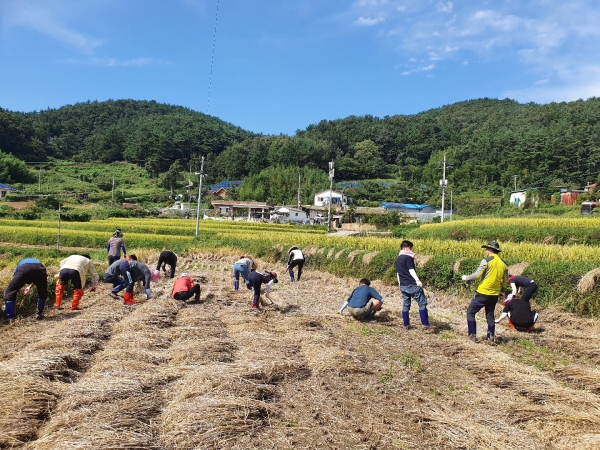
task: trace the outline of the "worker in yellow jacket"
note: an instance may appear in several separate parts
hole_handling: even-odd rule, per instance
[[[85,285],[88,273],[92,276],[91,283],[91,292],[95,292],[98,282],[99,276],[89,255],[71,255],[60,262],[60,271],[58,275],[58,279],[55,290],[55,301],[54,306],[60,308],[65,289],[68,282],[71,281],[74,289],[71,306],[70,310],[82,310],[79,306],[80,301],[83,296],[84,292],[83,288]]]
[[[468,281],[479,279],[480,281],[467,312],[468,335],[471,340],[476,341],[476,327],[475,314],[484,307],[488,326],[488,330],[486,339],[493,342],[495,337],[495,331],[494,310],[502,290],[508,287],[508,267],[498,255],[501,251],[499,244],[495,241],[490,241],[481,247],[485,249],[486,256],[481,262],[477,270],[472,275],[462,275],[462,281]]]

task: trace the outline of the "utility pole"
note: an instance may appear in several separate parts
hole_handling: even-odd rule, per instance
[[[115,180],[115,176],[113,171],[112,184],[112,188],[111,201],[114,205],[114,196]]]
[[[329,195],[328,216],[328,223],[327,232],[330,232],[331,224],[331,214],[332,192],[332,184],[334,177],[334,161],[330,161],[329,164],[329,168],[330,190]]]
[[[300,200],[301,190],[300,186],[301,180],[300,172],[298,175],[298,191],[297,208],[300,209],[301,207],[301,202]]]
[[[445,221],[444,220],[444,216],[445,198],[445,191],[447,186],[446,171],[446,152],[444,152],[443,167],[443,177],[440,181],[440,185],[442,189],[442,203],[441,222]]]
[[[517,181],[518,175],[514,175],[514,191],[517,191]]]
[[[61,204],[59,201],[58,206],[58,221],[57,240],[57,250],[60,250],[60,232],[61,222]]]
[[[41,167],[39,170],[39,181],[38,192],[41,193]]]
[[[453,202],[452,191],[451,189],[450,196],[450,221],[452,221],[453,207]]]
[[[201,168],[200,172],[194,172],[196,173],[194,174],[199,176],[199,182],[198,199],[197,212],[196,225],[195,236],[198,237],[199,235],[199,225],[200,213],[201,197],[202,181],[204,174],[204,156],[202,156],[201,163]]]

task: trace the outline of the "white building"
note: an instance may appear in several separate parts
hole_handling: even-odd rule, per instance
[[[276,208],[271,212],[270,217],[270,221],[290,222],[294,223],[295,222],[302,223],[308,221],[308,217],[306,212],[300,209],[286,206],[284,207]]]
[[[346,196],[341,193],[334,191],[330,190],[326,190],[315,194],[314,201],[314,206],[321,206],[319,207],[329,206],[330,202],[332,207],[343,207],[347,205],[348,200]]]

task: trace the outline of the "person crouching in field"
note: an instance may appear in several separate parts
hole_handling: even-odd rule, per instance
[[[375,313],[381,309],[383,302],[383,298],[374,288],[370,287],[370,279],[364,278],[359,281],[359,286],[353,290],[347,300],[347,309],[351,316],[357,320],[367,322],[371,322],[375,321]]]
[[[508,281],[512,290],[512,295],[516,296],[519,290],[519,288],[522,289],[521,300],[528,303],[537,290],[539,288],[533,279],[523,276],[508,275]]]
[[[494,323],[498,323],[506,317],[508,317],[508,322],[511,329],[523,332],[532,331],[538,319],[538,312],[531,310],[531,305],[529,301],[525,301],[521,298],[509,294],[506,301],[503,302],[504,308],[502,313]]]
[[[508,285],[508,270],[506,265],[502,259],[498,255],[501,251],[498,243],[494,241],[490,241],[481,247],[485,249],[485,257],[481,262],[478,268],[473,274],[461,276],[463,281],[467,281],[481,279],[474,296],[468,308],[467,313],[468,337],[475,342],[476,338],[476,327],[475,314],[484,307],[488,326],[488,330],[486,339],[493,342],[495,338],[495,330],[494,311],[500,295],[501,290],[506,289]]]
[[[12,323],[15,319],[16,297],[19,290],[27,284],[34,284],[37,289],[38,298],[37,303],[36,319],[40,320],[44,318],[43,313],[47,296],[47,272],[45,267],[39,260],[32,258],[25,258],[18,263],[12,278],[4,292],[5,316],[6,320]]]
[[[177,257],[174,252],[169,250],[165,250],[160,253],[158,262],[155,270],[162,270],[166,275],[166,265],[168,264],[170,267],[170,278],[173,279],[174,277],[177,261]],[[162,264],[162,269],[161,267]]]
[[[112,263],[105,272],[103,278],[103,282],[110,283],[114,286],[109,294],[112,298],[117,299],[120,297],[116,294],[127,287],[128,282],[125,281],[124,276],[125,275],[120,272],[121,264],[129,259],[133,260],[137,260],[137,256],[133,254],[126,258],[120,259]]]
[[[88,273],[92,276],[90,292],[95,292],[99,278],[98,274],[89,255],[72,255],[60,262],[60,271],[58,275],[58,279],[55,289],[55,300],[54,307],[60,308],[66,286],[70,280],[74,288],[72,301],[70,309],[73,311],[82,309],[79,306],[80,301],[84,294],[84,288]]]
[[[257,264],[250,257],[241,256],[239,260],[235,262],[233,267],[234,277],[234,290],[238,291],[239,287],[239,279],[240,275],[241,275],[248,289],[253,289],[248,278],[251,271],[257,269]]]
[[[401,244],[401,249],[398,258],[396,259],[395,266],[397,274],[397,278],[402,295],[403,301],[402,315],[404,328],[409,328],[410,324],[409,312],[411,305],[411,299],[415,299],[419,307],[419,312],[422,326],[428,328],[432,328],[429,322],[427,306],[427,300],[423,290],[422,283],[416,273],[414,261],[415,253],[412,251],[413,243],[405,239]]]
[[[150,287],[150,281],[157,283],[160,277],[160,271],[154,269],[150,270],[146,265],[136,260],[130,259],[122,259],[119,268],[119,270],[124,279],[127,284],[124,295],[124,305],[131,305],[135,303],[134,295],[134,285],[136,281],[143,281],[143,284],[147,299],[153,298]]]
[[[199,284],[195,284],[191,277],[187,273],[183,273],[174,283],[171,295],[173,299],[179,300],[184,302],[194,296],[194,303],[198,303],[200,300],[201,289]]]
[[[261,287],[264,282],[266,285],[266,289],[265,296],[269,299],[270,289],[272,284],[278,282],[277,275],[275,272],[263,272],[253,271],[249,274],[248,279],[253,290],[253,300],[251,306],[252,309],[260,310],[260,299]]]

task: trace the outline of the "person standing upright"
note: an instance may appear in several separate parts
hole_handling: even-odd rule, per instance
[[[107,245],[108,257],[108,264],[109,266],[113,263],[121,258],[121,249],[123,252],[123,257],[126,258],[127,254],[122,232],[120,229],[116,229],[112,236],[109,240]]]
[[[464,275],[461,277],[463,281],[468,281],[481,279],[473,298],[468,308],[467,313],[468,337],[475,342],[476,338],[476,325],[475,314],[483,308],[485,308],[488,330],[486,340],[494,341],[495,337],[495,331],[494,310],[500,294],[502,290],[508,288],[508,271],[507,266],[502,259],[498,255],[501,251],[499,244],[495,241],[490,241],[481,247],[485,249],[485,255],[476,271],[469,275]]]
[[[287,270],[290,276],[290,280],[294,283],[294,274],[293,269],[297,266],[298,268],[296,281],[300,281],[302,273],[304,262],[305,264],[305,258],[301,250],[296,246],[292,246],[289,251],[289,256],[287,266]]]
[[[403,300],[403,307],[402,314],[404,327],[408,328],[410,324],[409,312],[412,298],[416,301],[419,307],[419,311],[422,327],[431,328],[428,317],[427,300],[423,290],[422,283],[416,273],[414,261],[415,253],[412,251],[413,247],[413,243],[405,239],[401,244],[401,249],[395,264],[398,281]]]

